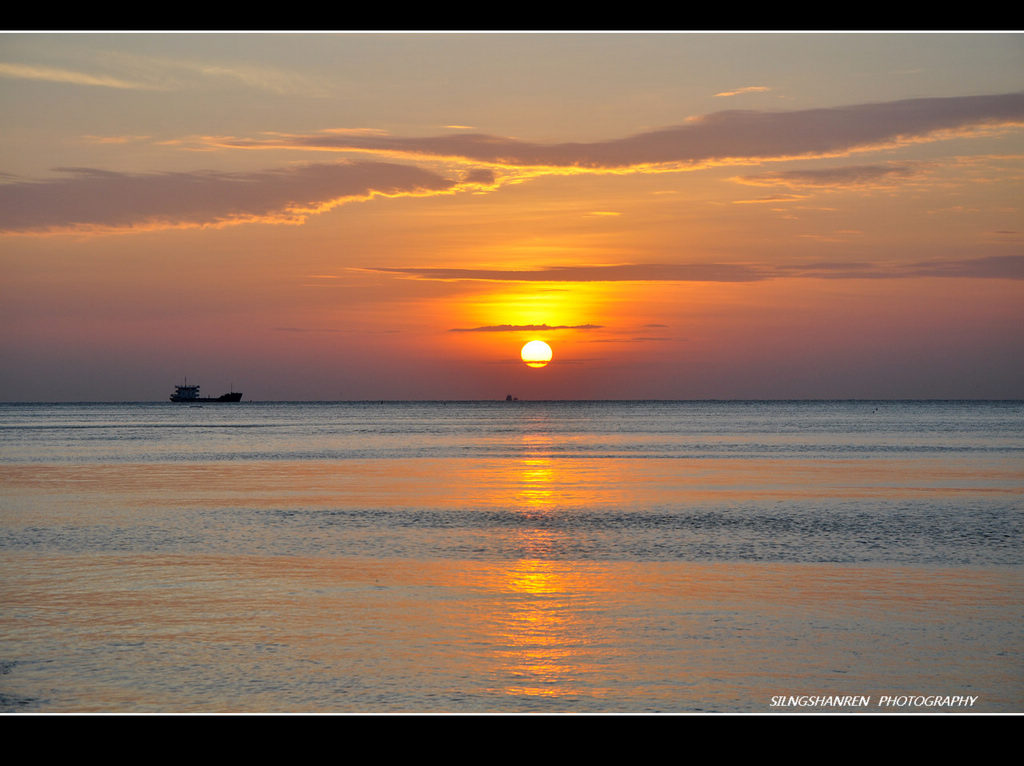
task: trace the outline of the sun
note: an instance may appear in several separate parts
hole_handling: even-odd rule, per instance
[[[543,341],[539,340],[532,340],[523,346],[521,352],[521,358],[528,366],[537,368],[546,366],[550,361],[552,357],[552,351],[549,345]]]

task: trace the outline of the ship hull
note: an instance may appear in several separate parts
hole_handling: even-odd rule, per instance
[[[185,397],[171,396],[169,401],[180,403],[227,403],[240,402],[242,395],[240,392],[225,393],[219,397],[195,397],[191,398]]]

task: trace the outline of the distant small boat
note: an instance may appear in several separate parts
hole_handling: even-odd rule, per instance
[[[242,392],[232,392],[223,394],[218,397],[201,397],[199,393],[200,389],[200,385],[175,385],[175,392],[169,397],[171,402],[200,403],[216,403],[239,402],[242,396]]]

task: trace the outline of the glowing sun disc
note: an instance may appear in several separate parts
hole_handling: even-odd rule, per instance
[[[532,340],[523,346],[521,352],[521,358],[529,367],[543,367],[549,363],[552,357],[552,351],[549,345],[543,341],[537,340]]]

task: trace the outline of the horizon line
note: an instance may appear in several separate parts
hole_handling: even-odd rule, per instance
[[[847,402],[886,402],[895,403],[918,402],[1003,402],[1024,403],[1024,396],[1018,397],[904,397],[879,398],[875,397],[810,397],[788,398],[681,398],[597,399],[593,398],[575,399],[517,399],[509,400],[502,398],[460,399],[320,399],[244,400],[237,402],[200,402],[193,404],[163,400],[0,400],[0,406],[27,405],[80,405],[145,404],[175,405],[188,404],[193,408],[207,405],[252,404],[428,404],[525,403],[814,403]]]

